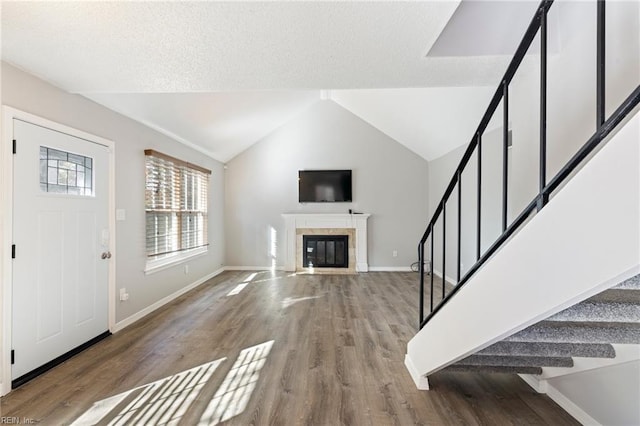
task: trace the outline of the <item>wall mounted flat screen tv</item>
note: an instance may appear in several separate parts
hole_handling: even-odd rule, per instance
[[[299,173],[299,202],[303,203],[310,202],[352,202],[352,170],[301,170]]]

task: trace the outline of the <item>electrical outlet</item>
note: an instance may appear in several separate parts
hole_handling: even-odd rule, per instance
[[[189,265],[184,265],[184,274],[189,274]]]
[[[398,256],[398,252],[397,250],[393,250],[392,255],[393,257],[397,257]]]
[[[122,301],[126,301],[129,299],[129,295],[126,291],[126,288],[121,288],[119,294],[119,300]]]

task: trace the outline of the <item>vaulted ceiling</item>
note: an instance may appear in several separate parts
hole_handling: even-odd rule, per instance
[[[533,13],[536,2],[448,1],[390,2],[100,2],[2,2],[2,59],[67,91],[77,93],[139,121],[224,162],[251,146],[323,97],[331,99],[429,161],[467,142]]]

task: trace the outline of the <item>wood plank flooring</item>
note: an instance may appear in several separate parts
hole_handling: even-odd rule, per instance
[[[417,391],[403,364],[407,342],[415,334],[417,319],[417,273],[373,273],[353,275],[298,275],[281,272],[260,272],[236,295],[227,294],[252,276],[253,272],[225,272],[162,308],[0,399],[0,415],[32,419],[43,425],[63,425],[94,415],[94,420],[82,424],[104,424],[122,417],[123,424],[324,425],[549,425],[574,425],[579,424],[545,395],[537,394],[515,375],[438,372],[430,377],[431,391]],[[207,363],[221,359],[216,369]],[[202,365],[191,373],[178,374]]]

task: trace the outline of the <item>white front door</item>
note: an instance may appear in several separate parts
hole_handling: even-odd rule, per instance
[[[13,241],[15,245],[12,284],[12,349],[14,353],[12,380],[17,379],[81,345],[108,330],[108,265],[109,259],[108,206],[108,173],[109,149],[105,146],[20,120],[13,119],[14,135],[17,145],[13,168]]]

